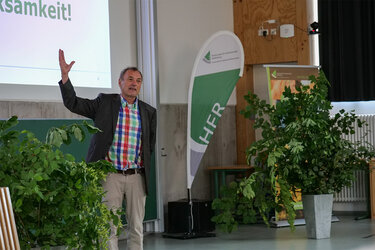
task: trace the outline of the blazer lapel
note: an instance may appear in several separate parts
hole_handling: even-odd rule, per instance
[[[117,125],[118,119],[119,110],[121,105],[121,99],[120,95],[118,95],[113,99],[112,108],[112,134],[114,134]]]
[[[141,138],[142,142],[144,142],[144,138],[147,138],[145,137],[147,122],[147,116],[145,108],[142,101],[138,100],[139,112],[140,112],[141,120],[141,129],[142,133]]]

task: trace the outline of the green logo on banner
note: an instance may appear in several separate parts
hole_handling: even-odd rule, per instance
[[[277,74],[276,70],[274,70],[271,75],[272,75],[273,78],[277,78]]]
[[[211,63],[211,58],[210,51],[208,51],[208,52],[203,59],[206,63]]]
[[[195,77],[191,105],[191,138],[200,145],[208,145],[211,138],[228,100],[239,78],[240,69],[236,69],[210,74]]]

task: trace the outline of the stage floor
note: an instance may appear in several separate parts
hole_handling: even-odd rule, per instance
[[[314,250],[318,249],[327,250],[344,250],[348,249],[365,250],[375,249],[375,221],[369,219],[355,220],[353,216],[337,216],[341,221],[332,223],[331,238],[319,240],[307,239],[305,236],[305,226],[297,226],[295,232],[291,232],[288,227],[280,228],[267,228],[264,224],[246,225],[240,226],[238,231],[231,234],[227,234],[216,231],[217,236],[213,238],[203,238],[183,240],[176,239],[164,238],[158,233],[145,235],[144,240],[144,250],[215,250],[219,249],[228,250],[247,250],[251,249],[258,250],[267,250],[274,249],[285,250],[289,249],[298,250]],[[122,240],[119,245],[121,249],[126,249],[126,241]]]

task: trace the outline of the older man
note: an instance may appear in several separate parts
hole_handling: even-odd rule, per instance
[[[111,162],[116,169],[118,173],[110,173],[103,184],[106,194],[105,201],[109,208],[116,210],[122,207],[123,198],[126,197],[126,215],[129,232],[127,248],[133,250],[143,249],[143,221],[145,213],[145,202],[147,191],[151,160],[151,155],[154,149],[156,136],[156,109],[138,99],[138,95],[142,84],[142,74],[136,67],[127,68],[121,71],[118,83],[122,94],[99,94],[97,98],[91,100],[77,97],[68,75],[74,63],[66,64],[63,50],[59,50],[59,60],[62,79],[59,83],[64,104],[70,111],[92,119],[94,123],[102,132],[93,135],[86,159],[89,162],[105,159]],[[109,249],[118,249],[118,239],[116,235],[116,228],[112,225],[109,245]]]

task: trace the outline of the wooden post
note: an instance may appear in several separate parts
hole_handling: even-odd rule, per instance
[[[310,55],[309,36],[307,32],[301,32],[301,30],[297,30],[297,61],[299,65],[310,65]],[[296,3],[296,24],[298,27],[302,27],[307,30],[308,23],[307,20],[307,16],[306,1],[304,0],[297,0]]]
[[[0,249],[9,249],[20,250],[20,247],[15,223],[12,206],[9,190],[7,187],[1,187],[0,190]]]
[[[369,200],[371,207],[371,219],[374,220],[375,218],[375,159],[372,159],[369,163],[369,175],[370,193],[370,202]]]
[[[249,65],[245,65],[244,75],[237,84],[236,91],[237,96],[236,115],[236,130],[237,152],[237,164],[242,165],[247,163],[246,158],[246,150],[255,140],[255,131],[253,127],[254,120],[250,120],[241,115],[240,111],[246,109],[247,103],[244,97],[249,91],[253,91],[253,67]]]
[[[244,97],[249,91],[254,91],[253,86],[253,69],[252,65],[245,65],[243,76],[238,82],[236,88],[237,103],[236,108],[236,129],[237,163],[238,165],[246,164],[246,151],[247,147],[251,145],[251,143],[255,141],[255,131],[253,127],[253,122],[243,116],[239,112],[245,108],[247,104]],[[234,33],[238,36],[245,48],[246,44],[244,40],[244,31],[243,12],[246,7],[246,3],[241,0],[233,0],[234,29]]]

